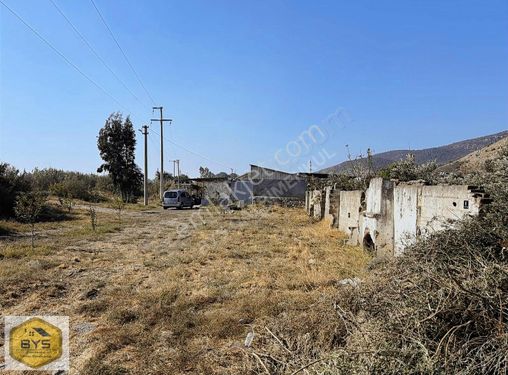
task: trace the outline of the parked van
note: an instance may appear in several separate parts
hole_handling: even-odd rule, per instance
[[[195,203],[194,198],[185,190],[178,189],[174,190],[165,191],[163,197],[163,208],[166,209],[173,207],[179,209],[186,207],[192,208]]]

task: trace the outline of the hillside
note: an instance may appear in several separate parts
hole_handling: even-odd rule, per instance
[[[373,155],[373,167],[377,170],[385,167],[394,162],[403,158],[409,153],[413,153],[418,164],[435,160],[440,165],[444,165],[462,158],[470,154],[483,149],[498,142],[508,136],[508,131],[504,131],[499,133],[457,142],[442,146],[432,148],[417,150],[410,150],[406,149],[389,151]],[[337,165],[326,168],[320,171],[322,173],[346,173],[352,170],[352,161],[346,161]],[[360,159],[360,163],[366,163],[366,159]]]
[[[484,169],[486,161],[496,159],[501,148],[508,146],[508,136],[482,149],[473,152],[461,158],[438,168],[439,171],[446,172],[456,172],[454,171],[465,173],[475,172]]]

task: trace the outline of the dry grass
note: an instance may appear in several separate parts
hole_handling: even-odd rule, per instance
[[[337,282],[346,277],[361,276],[369,259],[360,249],[343,246],[339,233],[309,219],[302,209],[255,207],[232,213],[220,213],[211,207],[205,210],[163,211],[144,212],[138,209],[126,211],[120,228],[114,212],[99,212],[99,225],[106,229],[100,234],[87,232],[87,218],[81,211],[72,222],[62,222],[57,229],[50,227],[44,237],[37,242],[41,252],[30,253],[11,249],[1,262],[0,278],[3,282],[0,301],[4,314],[44,313],[69,315],[71,319],[71,363],[74,373],[99,374],[152,374],[171,373],[234,374],[263,372],[265,367],[273,373],[289,373],[305,363],[295,357],[280,364],[268,354],[274,345],[284,352],[306,353],[313,358],[336,348],[341,339],[337,335],[341,323],[335,316],[333,306]],[[23,248],[26,238],[0,242],[14,248]],[[254,339],[250,347],[244,347],[245,336],[254,331]],[[30,273],[29,281],[22,281],[22,274]]]

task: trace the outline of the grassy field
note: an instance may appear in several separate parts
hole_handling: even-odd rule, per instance
[[[31,249],[28,227],[14,222],[1,222],[0,257],[0,307],[3,315],[69,315],[71,324],[71,374],[253,374],[312,373],[310,362],[324,357],[340,343],[339,330],[340,320],[334,310],[334,298],[341,279],[363,275],[369,257],[360,249],[343,245],[343,239],[338,231],[329,229],[323,222],[315,223],[306,216],[303,209],[272,207],[250,207],[241,211],[223,212],[212,207],[198,210],[164,211],[159,208],[129,207],[119,218],[116,211],[103,207],[98,210],[98,228],[93,232],[84,206],[78,206],[66,220],[37,224],[36,247]],[[253,338],[250,345],[245,345],[246,336]]]

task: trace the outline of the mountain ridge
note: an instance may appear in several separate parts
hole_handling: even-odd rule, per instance
[[[467,155],[477,151],[495,143],[508,136],[508,129],[501,132],[480,137],[473,138],[460,141],[441,146],[417,150],[402,149],[398,150],[392,150],[372,155],[372,161],[373,169],[378,170],[384,168],[394,162],[404,158],[409,153],[414,154],[416,163],[421,164],[435,160],[440,165],[444,165],[460,159]],[[325,168],[319,171],[321,173],[346,173],[351,171],[354,163],[360,163],[366,165],[368,159],[364,158],[356,160],[349,160],[330,167]]]

